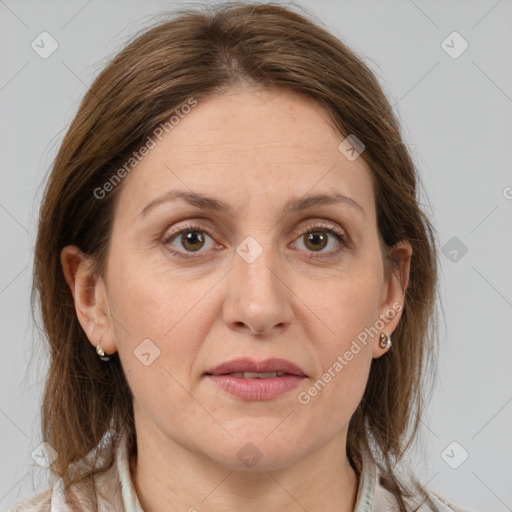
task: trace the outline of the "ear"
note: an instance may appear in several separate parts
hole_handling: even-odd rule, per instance
[[[111,316],[109,312],[107,292],[104,281],[93,273],[92,260],[83,253],[77,246],[69,245],[61,250],[60,258],[65,278],[73,297],[77,317],[92,346],[96,347],[101,337],[101,348],[109,355],[117,351],[117,347],[112,332]]]
[[[395,244],[391,249],[392,260],[397,262],[390,273],[389,277],[385,280],[382,288],[381,301],[379,312],[379,316],[376,320],[377,325],[383,324],[383,328],[378,330],[385,333],[389,336],[394,332],[401,318],[405,300],[405,294],[409,281],[410,266],[412,254],[412,248],[408,240],[403,240]],[[379,346],[379,336],[375,336],[373,343],[372,354],[373,358],[378,358],[388,351]]]

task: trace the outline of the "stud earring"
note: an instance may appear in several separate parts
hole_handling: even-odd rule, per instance
[[[98,344],[96,347],[96,353],[101,357],[99,358],[103,361],[109,361],[110,359],[110,357],[105,353],[100,344],[101,338],[98,340]]]
[[[388,336],[388,335],[383,332],[381,334],[380,332],[379,346],[384,349],[389,349],[392,345],[391,339],[391,335]]]

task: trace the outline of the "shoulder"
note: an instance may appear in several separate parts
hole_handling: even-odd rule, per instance
[[[437,508],[441,512],[475,512],[477,511],[472,511],[468,509],[459,507],[449,502],[437,494],[430,490],[429,495],[433,503]],[[431,510],[427,508],[426,510]]]
[[[121,490],[116,466],[113,466],[94,475],[93,479],[72,484],[69,490],[64,489],[63,479],[59,478],[52,487],[38,494],[21,499],[5,512],[67,512],[75,509],[69,504],[78,501],[85,511],[95,510],[96,506],[103,512],[116,512],[123,509]]]
[[[409,509],[419,512],[477,512],[468,509],[459,507],[451,503],[431,490],[427,488],[427,498],[421,502],[415,501],[411,501],[406,500]],[[378,477],[376,483],[374,497],[374,505],[371,512],[377,512],[395,510],[397,505],[396,501],[392,493],[387,490],[380,482]]]
[[[21,499],[14,504],[7,512],[48,512],[50,508],[52,491],[52,488],[50,488],[45,491],[34,495],[30,497]]]

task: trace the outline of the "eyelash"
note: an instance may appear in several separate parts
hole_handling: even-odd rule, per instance
[[[312,252],[310,258],[315,259],[322,259],[337,256],[342,251],[348,248],[348,244],[343,233],[336,225],[332,224],[327,225],[315,223],[302,232],[301,236],[314,231],[324,231],[333,236],[340,243],[338,248],[330,251],[325,254]],[[167,245],[180,235],[187,232],[196,231],[207,233],[211,237],[206,228],[199,224],[189,224],[178,231],[168,236],[164,241],[164,245]],[[168,251],[174,256],[185,259],[196,258],[198,257],[193,253],[188,253],[168,248]]]

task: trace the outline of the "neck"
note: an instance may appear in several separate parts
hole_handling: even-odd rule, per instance
[[[159,440],[153,436],[147,437],[137,434],[139,455],[131,458],[132,479],[140,504],[145,512],[176,511],[203,512],[228,512],[239,509],[249,512],[278,512],[297,512],[305,510],[321,510],[325,512],[353,512],[356,504],[358,485],[358,478],[346,455],[345,444],[346,436],[335,439],[292,465],[276,470],[237,470],[217,463],[201,453],[193,452],[162,435]]]

